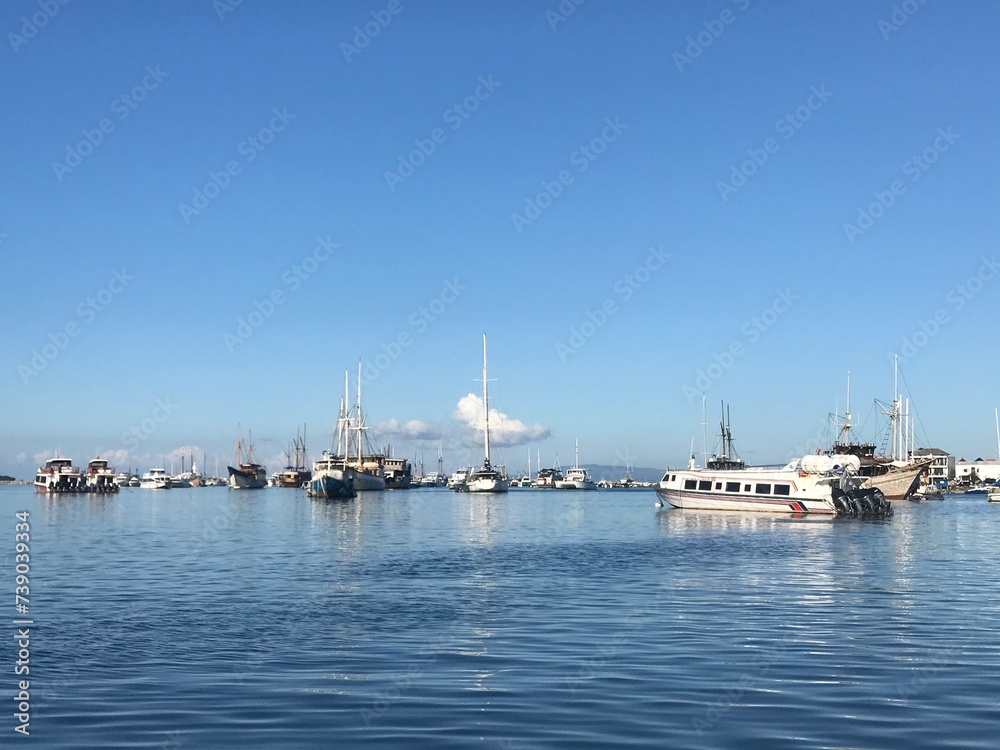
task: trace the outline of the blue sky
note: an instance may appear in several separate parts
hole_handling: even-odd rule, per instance
[[[817,439],[828,413],[844,403],[848,370],[859,422],[892,393],[892,353],[899,353],[920,422],[918,439],[968,458],[995,454],[996,357],[998,121],[996,40],[1000,11],[993,3],[589,2],[310,2],[44,3],[16,0],[3,7],[3,198],[0,202],[3,338],[0,471],[29,477],[41,455],[59,448],[82,463],[98,451],[144,470],[187,447],[227,462],[240,424],[274,468],[298,424],[308,423],[312,452],[326,447],[346,369],[367,363],[366,409],[377,440],[431,464],[440,441],[448,468],[480,458],[466,396],[480,393],[481,334],[489,332],[491,389],[507,465],[521,469],[528,452],[569,465],[578,436],[583,463],[677,464],[702,434],[702,391],[714,425],[720,399],[730,402],[737,447],[751,462],[779,461]]]

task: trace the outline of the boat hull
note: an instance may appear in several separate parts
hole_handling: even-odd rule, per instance
[[[231,467],[227,467],[229,474],[229,486],[233,489],[261,489],[267,487],[267,478],[265,473],[261,471],[251,472]]]
[[[918,487],[922,475],[929,470],[929,462],[912,468],[894,469],[882,475],[868,477],[867,481],[864,486],[880,489],[888,500],[899,500],[906,499],[915,492]]]
[[[597,485],[591,481],[569,480],[558,480],[554,484],[556,489],[594,490],[597,490]]]
[[[503,493],[507,492],[509,486],[507,480],[495,472],[489,471],[482,474],[475,473],[471,475],[465,483],[463,491],[473,493]]]
[[[707,510],[732,510],[758,512],[801,513],[812,513],[836,515],[837,511],[832,501],[813,499],[778,499],[773,497],[757,496],[745,494],[738,497],[728,497],[695,491],[669,489],[661,486],[656,489],[657,495],[665,502],[676,508]]]
[[[366,491],[380,491],[386,489],[386,482],[384,477],[356,470],[354,470],[353,481],[355,491],[359,492]]]

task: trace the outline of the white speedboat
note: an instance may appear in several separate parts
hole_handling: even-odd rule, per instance
[[[79,492],[84,491],[84,481],[81,476],[80,470],[72,465],[72,460],[58,455],[46,461],[45,466],[38,469],[34,483],[37,492],[53,494],[58,493]]]
[[[579,466],[578,457],[578,439],[576,445],[576,455],[574,467],[568,470],[564,478],[554,480],[554,488],[559,489],[596,490],[597,486],[592,480],[587,470]]]
[[[508,491],[508,482],[502,471],[491,465],[490,456],[490,440],[487,361],[487,341],[485,331],[483,337],[483,394],[484,422],[484,442],[485,456],[483,465],[469,474],[464,486],[464,491],[475,493],[502,493]]]
[[[162,468],[151,468],[147,473],[142,476],[139,487],[143,489],[169,489],[172,487],[171,476]]]

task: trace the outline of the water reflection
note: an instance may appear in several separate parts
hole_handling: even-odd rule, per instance
[[[829,514],[795,513],[760,513],[726,510],[708,510],[663,508],[656,511],[661,530],[671,532],[751,530],[756,531],[772,530],[778,528],[826,528],[837,519]]]

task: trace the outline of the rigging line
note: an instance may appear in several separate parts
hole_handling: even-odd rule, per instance
[[[917,422],[923,432],[924,444],[929,447],[930,443],[926,430],[918,413],[907,383],[902,368],[900,368],[899,371],[901,376],[907,393],[910,399],[910,406],[917,417]]]

